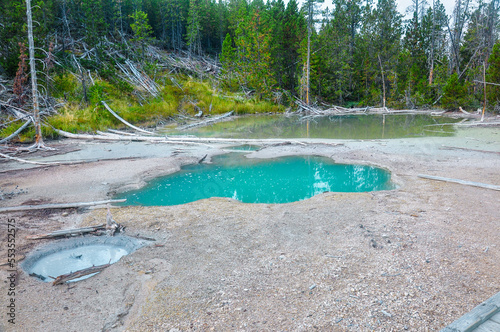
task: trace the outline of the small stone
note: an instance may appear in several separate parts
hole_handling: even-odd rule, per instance
[[[381,314],[382,313],[386,316],[390,318],[393,316],[389,313],[383,310],[381,310]]]
[[[312,285],[308,288],[311,290],[312,290],[318,286],[315,284]]]

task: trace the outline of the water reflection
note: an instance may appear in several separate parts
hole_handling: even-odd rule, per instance
[[[454,126],[438,124],[449,123],[459,121],[454,119],[424,115],[360,115],[326,116],[303,120],[297,116],[287,117],[280,115],[254,115],[240,117],[231,121],[218,123],[211,126],[193,129],[188,132],[197,136],[206,137],[251,138],[319,138],[342,139],[364,139],[395,138],[429,136],[452,136],[455,132]],[[169,134],[179,134],[175,130],[170,129],[164,131]]]
[[[247,203],[286,203],[306,199],[326,191],[341,192],[359,192],[394,189],[389,172],[372,166],[335,164],[330,159],[310,156],[287,157],[268,160],[247,159],[238,152],[215,157],[212,164],[200,164],[183,167],[180,172],[155,180],[141,190],[122,194],[119,198],[127,198],[126,204],[141,205],[176,205],[211,197],[228,197]]]

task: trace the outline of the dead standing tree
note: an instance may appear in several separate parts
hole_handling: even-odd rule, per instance
[[[453,20],[454,26],[451,30],[448,24],[448,30],[450,35],[451,47],[451,59],[450,63],[451,71],[455,69],[459,77],[461,76],[460,63],[460,47],[462,39],[463,31],[469,10],[469,4],[470,0],[457,0],[453,14]]]
[[[307,33],[308,31],[307,48],[306,68],[305,72],[306,76],[305,88],[306,100],[305,102],[308,106],[310,103],[310,67],[311,45],[311,41],[312,29],[314,29],[314,16],[317,12],[317,8],[314,6],[318,3],[323,3],[325,0],[307,0],[305,4],[307,11]]]
[[[33,28],[32,21],[31,0],[26,0],[27,12],[28,34],[28,39],[31,77],[32,88],[33,102],[33,114],[35,130],[35,143],[27,149],[29,150],[44,149],[49,149],[44,145],[41,129],[41,125],[39,105],[38,96],[37,79],[36,72],[34,51]]]

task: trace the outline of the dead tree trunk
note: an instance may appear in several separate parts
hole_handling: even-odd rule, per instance
[[[104,265],[94,266],[74,272],[62,275],[56,277],[52,284],[53,286],[66,283],[67,282],[74,279],[82,277],[88,275],[101,272],[102,271],[106,268],[112,265],[110,264],[102,264]]]
[[[41,129],[41,123],[39,109],[37,82],[34,51],[33,28],[32,23],[31,0],[26,0],[27,12],[28,34],[29,53],[30,61],[31,79],[32,85],[33,105],[35,133],[35,143],[28,149],[41,149],[46,148],[44,144]]]
[[[433,82],[434,66],[434,56],[435,40],[436,14],[435,5],[435,1],[433,0],[432,9],[432,19],[431,40],[431,46],[429,59],[430,59],[429,81],[429,86],[431,86]]]
[[[486,76],[485,78],[486,72],[486,60],[484,60],[483,65],[483,83],[484,101],[482,113],[481,120],[482,123],[484,120],[485,113],[487,102],[487,93],[486,88],[487,90],[486,80]]]
[[[307,20],[308,25],[307,27],[308,31],[307,52],[306,74],[306,105],[310,104],[309,100],[310,88],[310,58],[311,31],[312,27],[310,26],[314,23],[312,22],[313,16],[313,10],[312,3],[309,3],[308,6],[308,22]]]
[[[380,55],[378,55],[378,58],[380,66],[382,79],[383,91],[383,108],[386,109],[386,90],[385,81],[384,72],[381,60]]]
[[[456,69],[457,75],[460,77],[462,73],[460,69],[460,57],[459,53],[463,30],[465,24],[466,16],[469,10],[469,4],[470,0],[457,0],[456,3],[453,14],[453,32],[448,25],[448,30],[450,35],[451,43],[451,70]]]

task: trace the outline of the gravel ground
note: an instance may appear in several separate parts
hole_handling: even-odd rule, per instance
[[[460,129],[456,137],[358,141],[309,140],[307,145],[297,144],[269,147],[248,156],[256,158],[301,154],[325,155],[339,162],[357,162],[382,166],[392,171],[398,189],[368,193],[324,193],[307,200],[286,204],[244,204],[227,198],[212,198],[178,206],[112,208],[114,219],[125,226],[127,235],[154,238],[155,242],[125,257],[95,277],[74,284],[52,287],[20,272],[16,287],[16,324],[14,330],[5,317],[0,322],[6,330],[25,331],[310,331],[437,331],[499,291],[500,257],[500,191],[422,179],[417,174],[427,174],[500,185],[500,130],[496,128]],[[59,155],[34,155],[32,160],[92,160],[85,163],[52,167],[32,167],[15,163],[1,164],[0,183],[3,193],[28,190],[0,202],[0,207],[39,202],[74,202],[106,199],[114,192],[142,185],[147,179],[174,171],[184,164],[195,161],[204,155],[222,153],[220,145],[173,146],[88,142],[84,144],[70,140],[61,142],[61,147],[78,145],[81,150]],[[24,236],[59,229],[99,224],[105,221],[106,209],[48,210],[2,214],[2,227],[6,228],[7,218],[15,219],[18,230],[16,241],[17,255],[27,255],[34,247],[51,241],[28,242]],[[7,257],[7,246],[1,245],[0,258]],[[9,285],[5,281],[0,290],[5,295]],[[7,280],[7,268],[2,266],[2,277]],[[10,298],[3,295],[3,308]],[[2,243],[8,243],[4,229]]]

